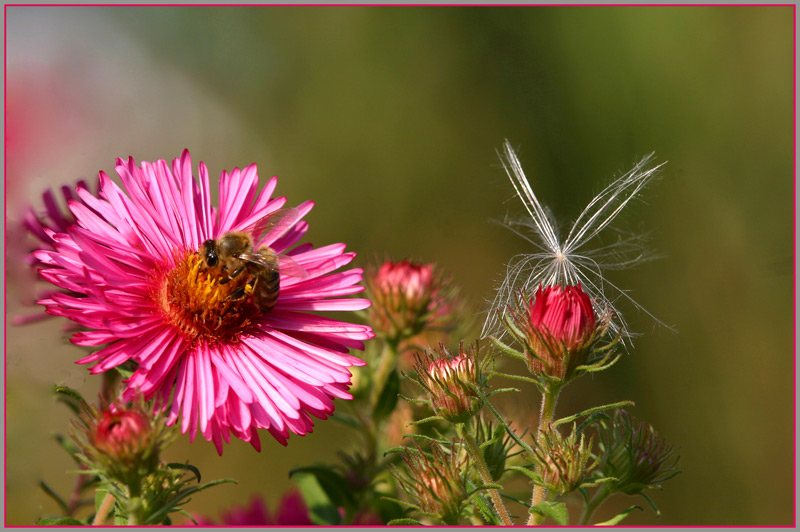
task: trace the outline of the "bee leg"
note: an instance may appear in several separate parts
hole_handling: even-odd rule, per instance
[[[224,278],[219,281],[219,284],[226,284],[239,275],[244,271],[245,267],[246,266],[242,266],[229,274]]]
[[[238,299],[242,297],[246,294],[246,286],[241,286],[235,290],[230,293],[226,299]]]

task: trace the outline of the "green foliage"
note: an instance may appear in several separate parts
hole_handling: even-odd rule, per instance
[[[400,376],[397,370],[394,370],[389,373],[384,386],[378,397],[373,413],[373,418],[376,422],[382,420],[394,411],[398,401],[398,396],[400,389]]]
[[[354,508],[357,503],[353,490],[345,478],[330,466],[322,465],[318,466],[312,466],[293,469],[289,474],[291,478],[304,475],[311,475],[316,479],[319,486],[324,492],[329,501],[337,507],[341,507]]]
[[[559,502],[545,501],[534,506],[529,509],[529,513],[536,513],[552,519],[559,525],[564,526],[568,524],[568,513],[565,503]]]
[[[62,518],[44,518],[39,520],[36,524],[38,526],[87,526],[87,524],[77,519],[70,517],[64,517]]]
[[[309,510],[310,517],[313,524],[327,526],[337,525],[341,524],[341,517],[339,513],[338,508],[330,499],[318,480],[316,475],[308,472],[296,472],[293,476],[293,480],[298,487]]]
[[[631,513],[635,510],[643,510],[640,506],[635,505],[627,509],[610,519],[606,521],[598,523],[595,523],[595,526],[613,526],[618,524],[624,519]]]

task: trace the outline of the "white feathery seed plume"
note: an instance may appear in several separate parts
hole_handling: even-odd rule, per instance
[[[617,308],[617,302],[621,299],[626,300],[664,326],[669,327],[649,313],[623,290],[604,277],[604,271],[624,269],[657,257],[647,251],[644,245],[648,235],[624,232],[608,226],[623,209],[655,176],[664,163],[653,166],[654,153],[647,155],[629,171],[612,182],[590,201],[574,222],[566,238],[560,239],[553,216],[537,199],[508,140],[506,140],[500,158],[504,168],[529,216],[515,220],[506,219],[502,224],[534,246],[535,252],[518,254],[508,262],[505,275],[498,288],[482,330],[482,337],[494,334],[502,336],[502,319],[520,289],[529,294],[540,285],[580,285],[592,299],[597,313],[602,313],[607,309],[612,312],[611,328],[614,333],[620,332],[624,338],[632,335],[623,316]],[[591,240],[607,227],[617,233],[615,242],[590,249],[585,249]]]

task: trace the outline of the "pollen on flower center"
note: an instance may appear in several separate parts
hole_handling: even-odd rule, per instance
[[[157,295],[157,303],[165,318],[193,342],[202,341],[209,344],[235,342],[245,331],[251,327],[253,318],[260,313],[252,301],[249,275],[243,274],[239,275],[222,284],[225,275],[218,270],[208,270],[202,258],[194,252],[187,252],[183,257],[179,257],[172,269],[165,273]]]

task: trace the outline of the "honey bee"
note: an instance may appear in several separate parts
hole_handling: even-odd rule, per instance
[[[296,208],[285,208],[277,211],[261,219],[242,231],[233,231],[226,233],[216,240],[211,239],[204,241],[198,252],[204,262],[206,271],[215,271],[219,276],[219,284],[226,284],[242,275],[246,275],[244,284],[232,291],[228,297],[236,300],[252,293],[254,305],[263,313],[271,311],[276,305],[280,291],[280,273],[302,278],[309,274],[289,256],[277,253],[268,246],[264,245],[255,250],[255,243],[270,231],[278,231],[280,235],[290,228],[300,217]]]

